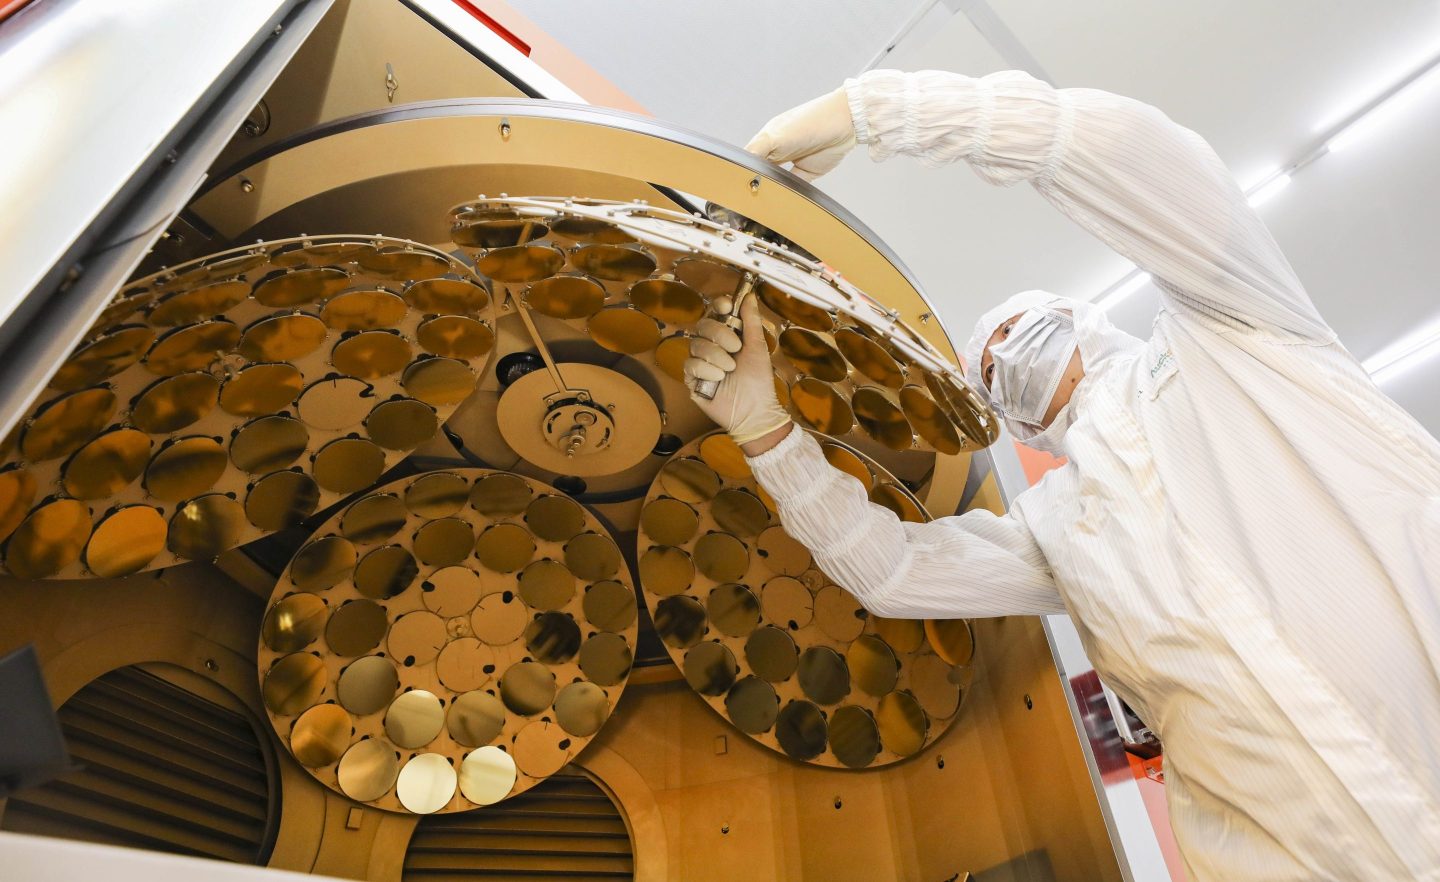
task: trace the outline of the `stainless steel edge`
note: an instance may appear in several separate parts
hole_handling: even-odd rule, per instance
[[[1102,684],[1084,649],[1076,626],[1067,614],[1042,616],[1045,634],[1066,698],[1067,705],[1120,870],[1127,882],[1162,882],[1171,878],[1139,787],[1129,771],[1118,726],[1110,705],[1099,690]],[[1008,509],[1013,500],[1029,486],[1009,432],[1002,429],[1000,437],[985,453],[990,457],[1002,496]]]
[[[273,143],[216,174],[200,192],[200,196],[256,164],[300,145],[347,131],[394,122],[439,117],[480,116],[551,119],[605,126],[634,132],[695,149],[724,160],[792,189],[851,228],[881,254],[917,293],[931,313],[935,309],[914,275],[905,265],[898,255],[858,218],[824,192],[784,168],[754,156],[742,149],[687,129],[628,112],[573,103],[519,98],[487,98],[479,99],[446,99],[402,105],[354,115],[327,122]]]
[[[248,44],[250,52],[235,59],[222,80],[216,82],[183,130],[159,134],[155,155],[128,181],[117,187],[118,195],[92,227],[87,229],[0,326],[0,435],[11,432],[65,358],[71,352],[114,293],[122,286],[163,231],[197,192],[211,163],[240,127],[246,117],[333,3],[329,0],[295,0],[279,9]]]

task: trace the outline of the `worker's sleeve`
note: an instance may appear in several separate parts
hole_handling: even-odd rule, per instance
[[[775,448],[748,460],[759,483],[776,501],[784,530],[810,550],[818,566],[838,584],[847,589],[872,613],[890,618],[956,618],[1065,612],[1045,559],[1026,525],[1011,517],[998,517],[985,510],[919,524],[901,522],[891,510],[870,502],[859,480],[829,465],[813,436],[796,427]]]
[[[1081,226],[1155,278],[1168,305],[1177,310],[1196,310],[1230,325],[1300,336],[1308,341],[1328,343],[1334,339],[1275,242],[1220,159],[1203,139],[1145,103],[1093,89],[1056,89],[1024,73],[1012,71],[976,78],[940,71],[874,71],[845,83],[858,139],[877,161],[902,152],[935,166],[965,159],[983,179],[1002,186],[1029,180],[1044,197]]]

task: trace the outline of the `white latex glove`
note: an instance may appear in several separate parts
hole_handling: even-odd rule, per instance
[[[775,391],[773,370],[767,349],[756,298],[747,297],[741,307],[742,330],[739,336],[722,322],[709,318],[702,319],[697,328],[698,336],[691,339],[690,356],[684,363],[684,376],[692,391],[692,399],[703,412],[729,433],[738,445],[753,441],[791,422],[791,417],[779,403]],[[720,381],[714,399],[708,401],[693,394],[695,383],[700,380]]]
[[[747,151],[776,163],[793,162],[793,172],[806,180],[813,180],[835,168],[857,142],[846,91],[844,87],[800,105],[773,118],[746,144]]]

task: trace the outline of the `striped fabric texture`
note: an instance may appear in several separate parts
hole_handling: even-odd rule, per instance
[[[876,71],[846,83],[858,139],[878,161],[900,153],[937,166],[962,160],[995,185],[1029,182],[1057,209],[1157,279],[1163,302],[1149,341],[1087,373],[1071,400],[1077,416],[1064,441],[1069,463],[1017,497],[1005,518],[978,511],[917,526],[868,501],[859,483],[828,466],[814,441],[798,430],[751,463],[758,480],[776,500],[786,529],[815,552],[820,566],[878,615],[920,618],[1069,612],[1100,675],[1155,729],[1165,744],[1169,814],[1192,880],[1440,880],[1440,445],[1378,389],[1321,318],[1281,252],[1219,158],[1201,138],[1145,104],[1096,90],[1057,90],[1018,71],[973,78],[951,73]]]

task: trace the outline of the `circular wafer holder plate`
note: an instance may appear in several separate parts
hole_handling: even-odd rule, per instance
[[[492,350],[494,307],[487,283],[460,260],[427,246],[388,237],[324,236],[266,242],[206,257],[139,280],[120,292],[60,369],[10,443],[0,470],[0,533],[7,572],[23,578],[119,576],[189,560],[209,560],[226,550],[296,524],[368,484],[431,436],[473,388]]]
[[[897,762],[921,752],[957,719],[971,672],[974,645],[968,621],[929,623],[924,622],[887,619],[868,614],[854,597],[821,572],[805,548],[783,531],[771,501],[757,485],[737,447],[724,433],[713,433],[680,449],[661,471],[646,498],[637,535],[637,557],[641,583],[657,632],[689,684],[715,711],[758,742],[799,761],[842,768],[868,768]],[[929,520],[922,507],[894,477],[851,446],[821,438],[827,459],[863,484],[871,499],[909,522]]]
[[[523,792],[561,768],[587,744],[612,712],[628,678],[637,635],[636,597],[628,567],[605,527],[581,506],[543,483],[509,473],[476,468],[422,474],[373,489],[325,522],[296,553],[276,586],[262,626],[258,654],[262,698],[278,737],[317,780],[348,797],[387,810],[417,813],[463,811]]]

